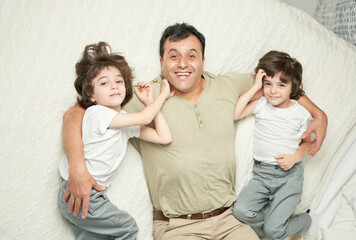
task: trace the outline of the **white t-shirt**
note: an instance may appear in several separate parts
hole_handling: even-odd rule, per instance
[[[113,175],[114,171],[122,160],[126,152],[128,139],[134,137],[139,137],[140,133],[140,126],[134,126],[116,129],[108,129],[108,127],[117,112],[112,109],[100,105],[96,105],[88,108],[84,114],[82,128],[82,136],[84,147],[84,154],[85,162],[89,172],[97,181],[101,185],[107,187],[110,185],[110,177]],[[59,168],[60,174],[64,180],[68,180],[69,175],[68,170],[68,163],[66,155],[64,155],[61,161]],[[125,111],[121,110],[120,113],[126,113]]]
[[[291,154],[298,150],[302,135],[305,131],[312,120],[311,114],[302,106],[298,104],[295,100],[291,100],[294,105],[288,108],[277,108],[272,106],[265,97],[261,97],[254,110],[256,121],[253,151],[254,151],[254,158],[259,161],[271,164],[277,164],[275,157],[282,154]]]

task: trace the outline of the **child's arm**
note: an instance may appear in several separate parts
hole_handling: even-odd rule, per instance
[[[168,124],[166,120],[161,112],[159,112],[154,119],[155,129],[145,126],[141,126],[141,129],[139,138],[147,141],[159,144],[168,144],[172,142],[172,134]]]
[[[162,144],[168,144],[172,142],[172,134],[168,124],[166,120],[161,112],[159,112],[154,119],[155,129],[145,126],[141,126],[141,129],[139,138],[148,141],[155,143]],[[153,95],[152,86],[149,84],[144,82],[140,82],[137,84],[141,87],[141,92],[138,91],[138,89],[135,89],[136,93],[139,98],[145,105],[149,105],[153,100]],[[175,93],[171,91],[169,97]]]
[[[263,78],[266,74],[261,68],[256,75],[254,85],[247,91],[239,97],[236,106],[234,114],[234,120],[238,120],[246,117],[252,114],[256,105],[258,101],[258,98],[257,100],[253,100],[254,96],[258,93],[262,87],[262,80]]]
[[[120,128],[124,127],[141,125],[145,125],[149,124],[153,120],[160,110],[163,104],[166,99],[174,94],[170,92],[170,88],[167,80],[163,80],[160,94],[157,97],[154,101],[149,102],[145,100],[148,105],[140,112],[134,113],[124,113],[126,114],[119,113],[115,115],[115,116],[109,125],[109,128]],[[143,95],[148,91],[146,91],[139,93],[138,97],[143,100],[140,98],[147,97]],[[135,89],[136,94],[139,92]]]
[[[309,148],[311,143],[311,138],[309,137],[310,138],[303,139],[298,150],[292,154],[283,154],[276,157],[278,165],[284,170],[288,170],[293,167],[295,163],[299,162],[308,151]]]

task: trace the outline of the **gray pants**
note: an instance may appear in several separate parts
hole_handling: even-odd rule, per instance
[[[131,240],[136,239],[138,232],[138,228],[133,217],[126,212],[119,209],[113,204],[109,200],[106,195],[93,189],[91,192],[89,210],[86,219],[82,219],[81,216],[82,208],[77,216],[68,213],[68,203],[63,202],[63,197],[68,183],[64,180],[59,190],[58,200],[60,211],[65,218],[69,220],[76,239],[81,240],[91,240],[108,239]]]
[[[301,199],[303,183],[303,166],[301,162],[297,163],[290,170],[285,171],[277,165],[266,164],[255,161],[253,169],[253,177],[245,188],[243,189],[233,207],[233,214],[239,220],[246,223],[252,227],[260,237],[267,236],[273,239],[282,239],[302,233],[308,230],[311,223],[311,216],[307,213],[303,213],[295,216],[291,216]],[[269,208],[266,212],[262,210],[269,202]]]

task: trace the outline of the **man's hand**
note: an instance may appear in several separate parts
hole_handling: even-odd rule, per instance
[[[85,219],[87,215],[89,207],[89,201],[92,187],[98,191],[102,191],[105,190],[105,187],[99,185],[96,181],[86,169],[81,169],[71,173],[68,180],[67,184],[67,188],[63,198],[64,202],[67,202],[69,199],[68,212],[74,214],[72,215],[77,216],[80,210],[82,203],[83,205],[82,214],[82,218]],[[74,207],[74,212],[72,211]]]
[[[319,117],[315,118],[309,126],[307,130],[303,133],[302,138],[302,139],[306,139],[309,138],[312,132],[314,133],[316,138],[311,142],[311,145],[308,151],[308,154],[314,156],[319,150],[326,136],[326,133],[328,122],[327,116],[324,114]]]

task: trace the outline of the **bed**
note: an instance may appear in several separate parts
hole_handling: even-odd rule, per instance
[[[57,194],[61,179],[58,172],[58,164],[63,154],[61,134],[63,113],[75,102],[76,95],[73,85],[75,75],[74,66],[86,44],[105,41],[112,46],[114,51],[123,53],[130,65],[134,67],[135,81],[149,81],[160,72],[159,64],[158,43],[164,27],[177,22],[187,22],[194,26],[207,37],[205,70],[218,74],[232,71],[252,72],[259,58],[270,50],[286,51],[301,62],[304,68],[304,90],[311,100],[327,113],[329,121],[327,136],[321,149],[312,159],[309,155],[304,158],[305,176],[303,197],[295,213],[311,208],[320,216],[320,239],[334,239],[335,234],[342,239],[356,239],[355,220],[355,143],[356,137],[356,47],[335,35],[305,13],[277,0],[258,0],[192,1],[188,0],[172,1],[74,0],[53,1],[37,0],[31,1],[1,0],[0,5],[1,52],[0,57],[0,147],[0,182],[1,186],[0,211],[0,239],[74,239],[70,227],[60,214],[57,205]],[[113,185],[106,191],[110,198],[117,206],[134,216],[140,228],[139,240],[152,240],[152,207],[148,194],[140,156],[130,144],[125,158],[114,176]],[[251,177],[251,161],[254,118],[239,121],[236,140],[237,182],[236,189],[238,194]]]

